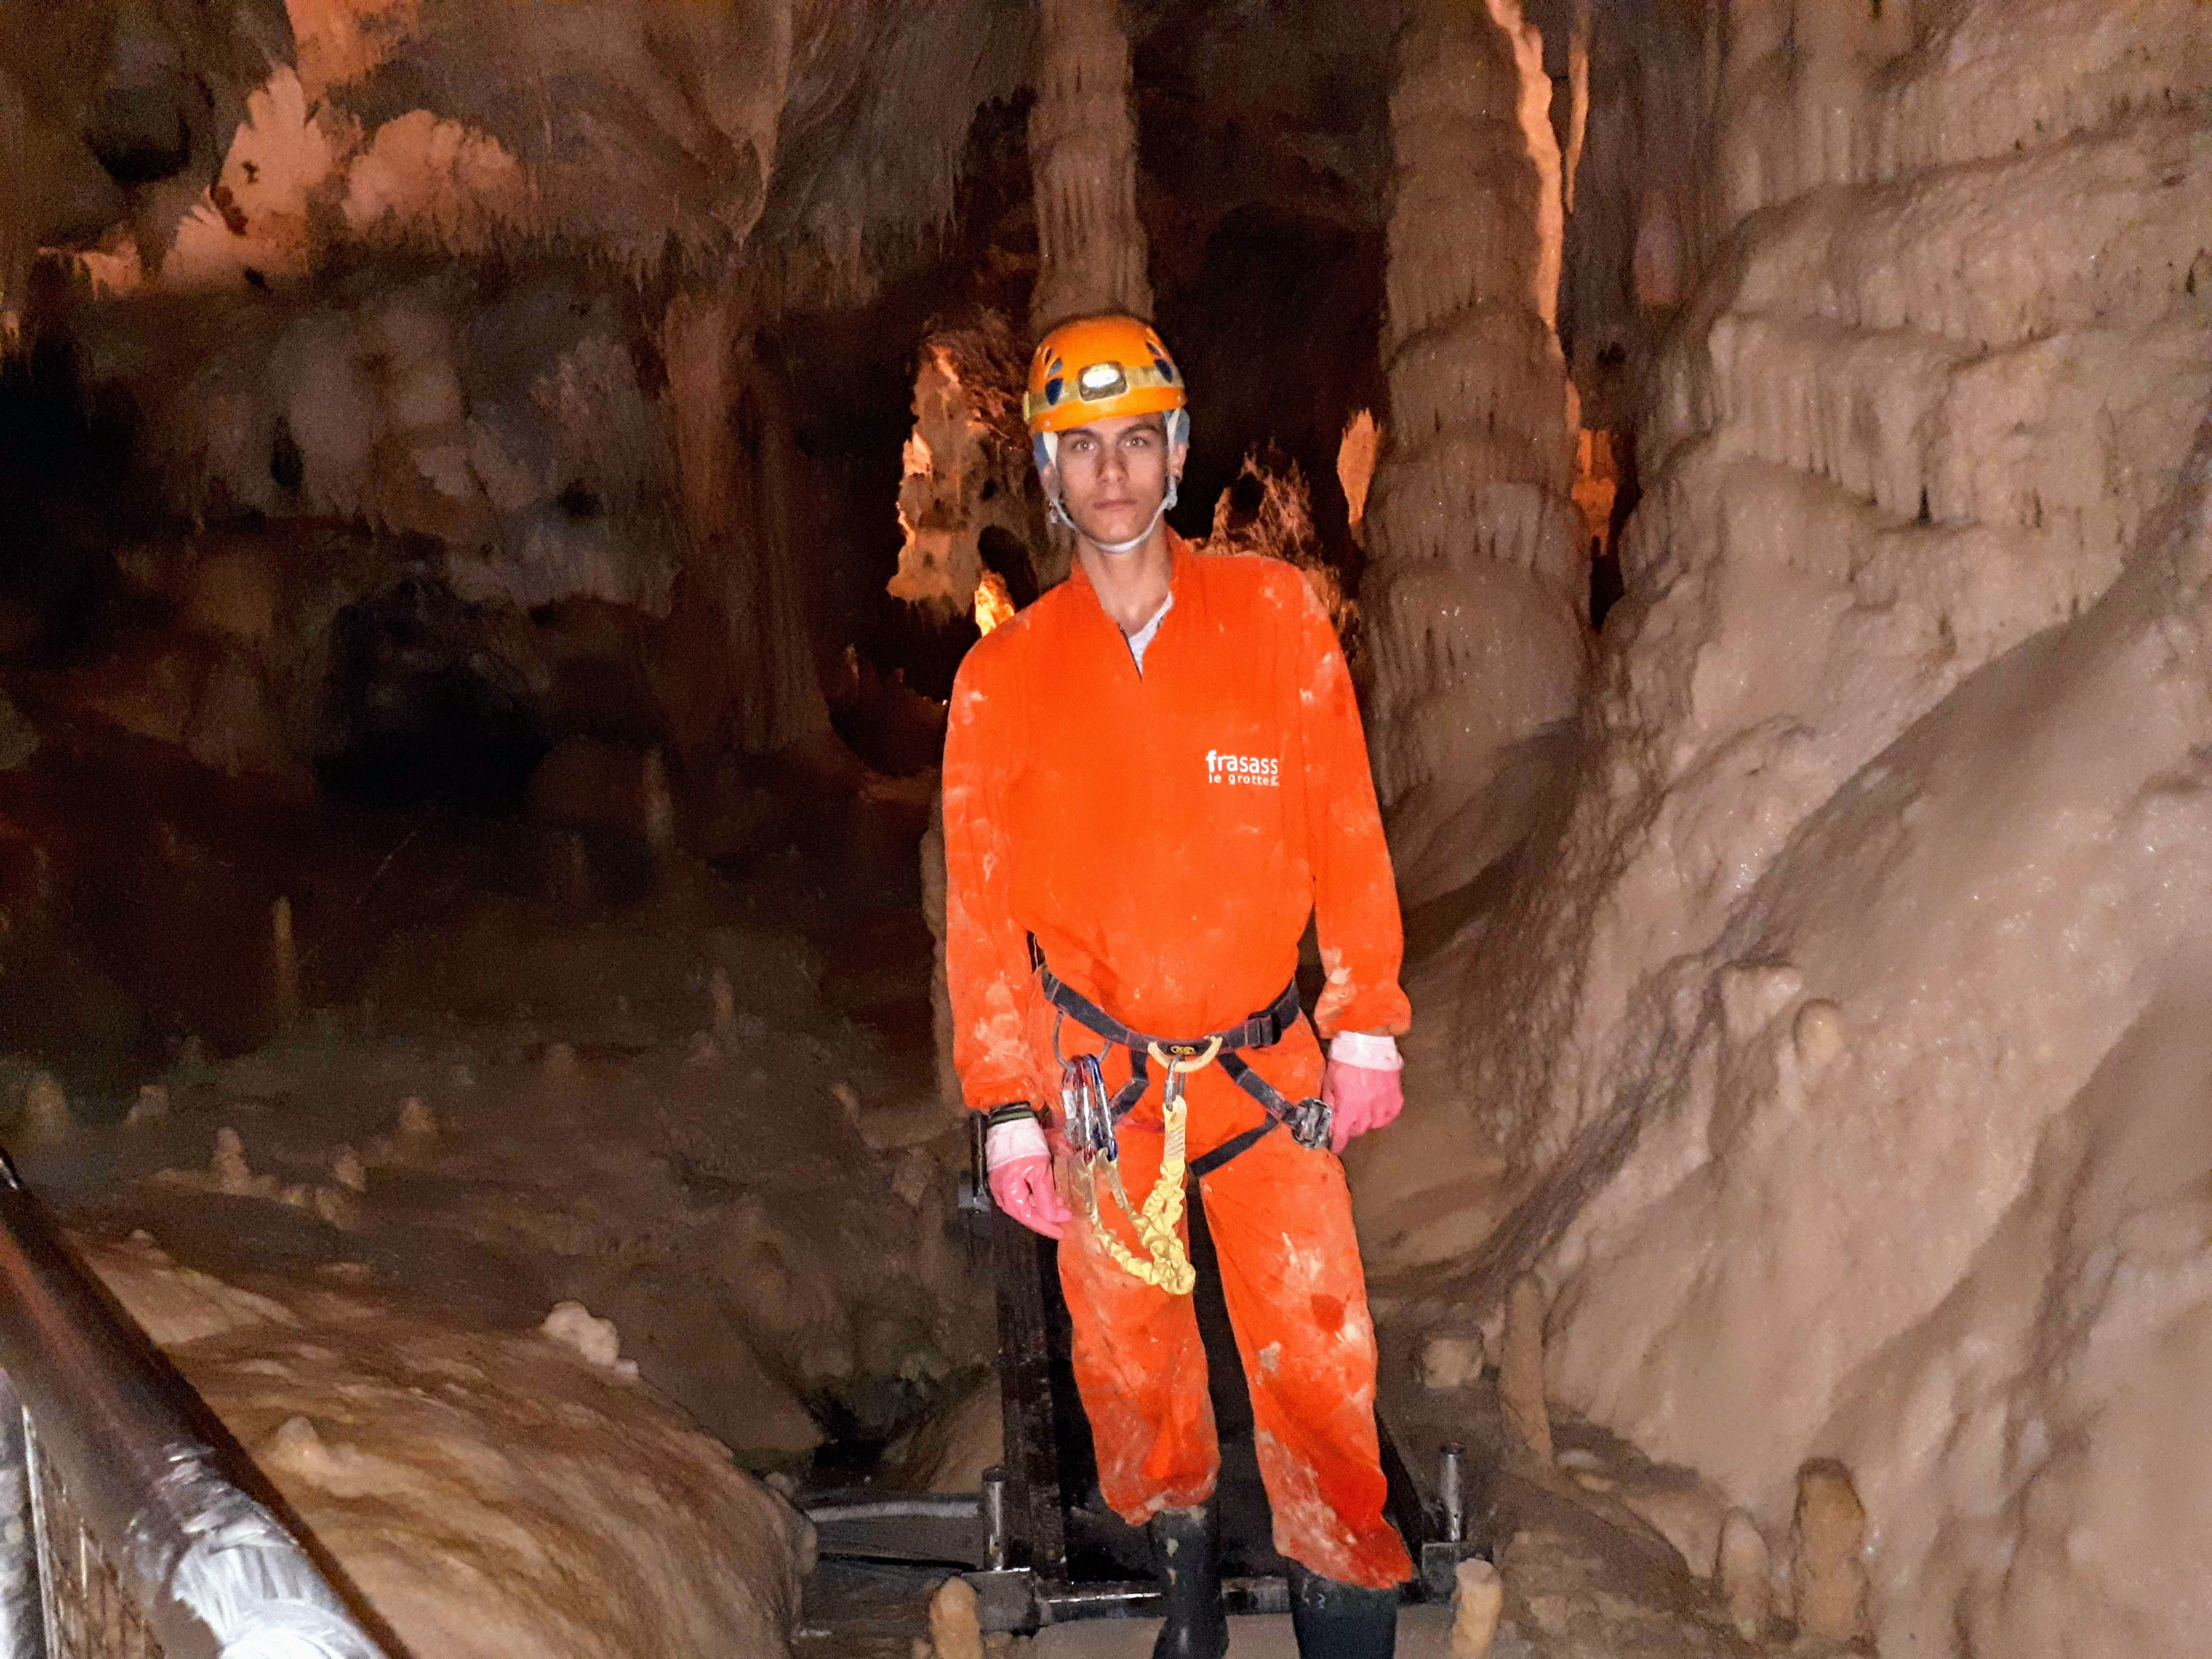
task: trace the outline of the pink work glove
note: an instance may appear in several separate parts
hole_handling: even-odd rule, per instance
[[[1403,1103],[1401,1062],[1391,1037],[1355,1033],[1340,1035],[1331,1042],[1331,1056],[1324,1070],[1322,1095],[1332,1111],[1331,1151],[1341,1155],[1352,1138],[1388,1125],[1400,1115]]]
[[[1057,1192],[1051,1155],[1041,1125],[1032,1117],[992,1125],[987,1138],[986,1154],[990,1188],[997,1206],[1021,1224],[1044,1237],[1058,1240],[1073,1216]]]

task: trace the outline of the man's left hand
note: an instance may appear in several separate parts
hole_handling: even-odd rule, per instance
[[[1321,1094],[1332,1110],[1331,1151],[1341,1155],[1352,1138],[1389,1124],[1399,1115],[1403,1105],[1402,1073],[1399,1070],[1366,1067],[1332,1060],[1326,1064]]]

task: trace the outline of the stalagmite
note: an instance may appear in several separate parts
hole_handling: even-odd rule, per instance
[[[403,1100],[397,1124],[397,1135],[401,1141],[419,1146],[437,1139],[440,1131],[437,1117],[419,1097],[409,1096]]]
[[[1563,359],[1553,326],[1562,231],[1559,154],[1547,114],[1550,90],[1534,30],[1521,22],[1517,0],[1491,0],[1487,10],[1446,0],[1416,0],[1407,8],[1390,114],[1396,151],[1396,194],[1389,229],[1384,354],[1391,392],[1391,416],[1364,514],[1370,557],[1361,599],[1374,678],[1367,718],[1378,786],[1386,805],[1396,807],[1425,787],[1431,815],[1449,817],[1480,795],[1507,745],[1572,714],[1587,663],[1587,566],[1572,489],[1576,442]]]
[[[1799,1011],[1793,1025],[1793,1041],[1798,1060],[1806,1066],[1816,1067],[1826,1064],[1840,1052],[1845,1041],[1839,1011],[1834,1002],[1818,999],[1807,1001]]]
[[[1496,1567],[1487,1561],[1470,1559],[1455,1566],[1450,1649],[1454,1659],[1486,1659],[1490,1653],[1503,1607],[1504,1583]]]
[[[1746,1641],[1759,1641],[1770,1613],[1772,1595],[1771,1559],[1764,1535],[1747,1511],[1733,1509],[1723,1523],[1715,1566],[1716,1577],[1732,1625]]]
[[[362,1210],[359,1194],[345,1188],[317,1183],[307,1191],[307,1206],[323,1223],[338,1231],[349,1231],[358,1228]]]
[[[314,1423],[309,1418],[297,1414],[286,1418],[260,1449],[259,1458],[264,1466],[278,1472],[326,1479],[333,1460]]]
[[[169,1115],[170,1107],[169,1092],[166,1085],[156,1084],[142,1085],[126,1117],[127,1123],[138,1124],[165,1120]]]
[[[331,1167],[332,1176],[340,1188],[356,1194],[365,1194],[368,1188],[368,1173],[362,1160],[350,1146],[343,1146],[333,1154]]]
[[[676,842],[676,813],[662,751],[657,746],[646,753],[641,772],[641,810],[647,842],[658,855],[672,851]]]
[[[982,1659],[983,1648],[975,1589],[963,1578],[957,1576],[946,1580],[932,1596],[929,1611],[931,1641],[936,1659]]]
[[[594,1316],[583,1304],[570,1300],[559,1303],[550,1310],[540,1328],[543,1335],[571,1350],[592,1366],[634,1380],[638,1374],[636,1362],[622,1358],[619,1332],[613,1320]]]
[[[289,1030],[297,1024],[302,1006],[300,964],[294,936],[292,911],[289,898],[279,896],[271,906],[270,1017],[279,1030]]]
[[[1507,1423],[1537,1465],[1548,1470],[1553,1460],[1552,1437],[1545,1398],[1544,1337],[1547,1303],[1541,1285],[1533,1275],[1524,1274],[1514,1282],[1507,1303],[1499,1377],[1500,1404]]]
[[[1793,1559],[1791,1581],[1800,1639],[1856,1643],[1869,1638],[1867,1572],[1863,1559],[1866,1517],[1848,1470],[1834,1460],[1815,1460],[1801,1469],[1792,1536]]]
[[[711,972],[709,990],[712,1015],[711,1034],[715,1043],[726,1052],[733,1052],[738,1045],[740,1036],[736,1011],[733,987],[726,969],[718,963]]]
[[[232,1196],[254,1195],[260,1193],[263,1183],[253,1176],[246,1157],[240,1135],[234,1128],[227,1126],[218,1129],[209,1170],[218,1192]]]
[[[67,1097],[59,1081],[49,1072],[40,1071],[33,1074],[27,1085],[19,1121],[23,1139],[30,1143],[56,1142],[70,1139],[75,1127]]]
[[[1447,1391],[1468,1386],[1480,1379],[1485,1363],[1485,1346],[1480,1333],[1466,1335],[1443,1334],[1431,1337],[1423,1346],[1419,1369],[1423,1389],[1433,1392]]]

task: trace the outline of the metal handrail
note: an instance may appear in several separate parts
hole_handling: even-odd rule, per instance
[[[283,1520],[226,1473],[250,1466],[245,1454],[213,1421],[189,1388],[118,1310],[64,1243],[58,1225],[0,1150],[0,1368],[21,1400],[39,1457],[49,1462],[84,1524],[170,1659],[386,1659]]]

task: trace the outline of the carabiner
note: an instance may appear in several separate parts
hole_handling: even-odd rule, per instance
[[[1103,1158],[1110,1163],[1118,1161],[1118,1147],[1114,1131],[1110,1103],[1104,1087],[1102,1071],[1097,1055],[1081,1054],[1063,1062],[1063,1131],[1072,1147],[1087,1158]]]

